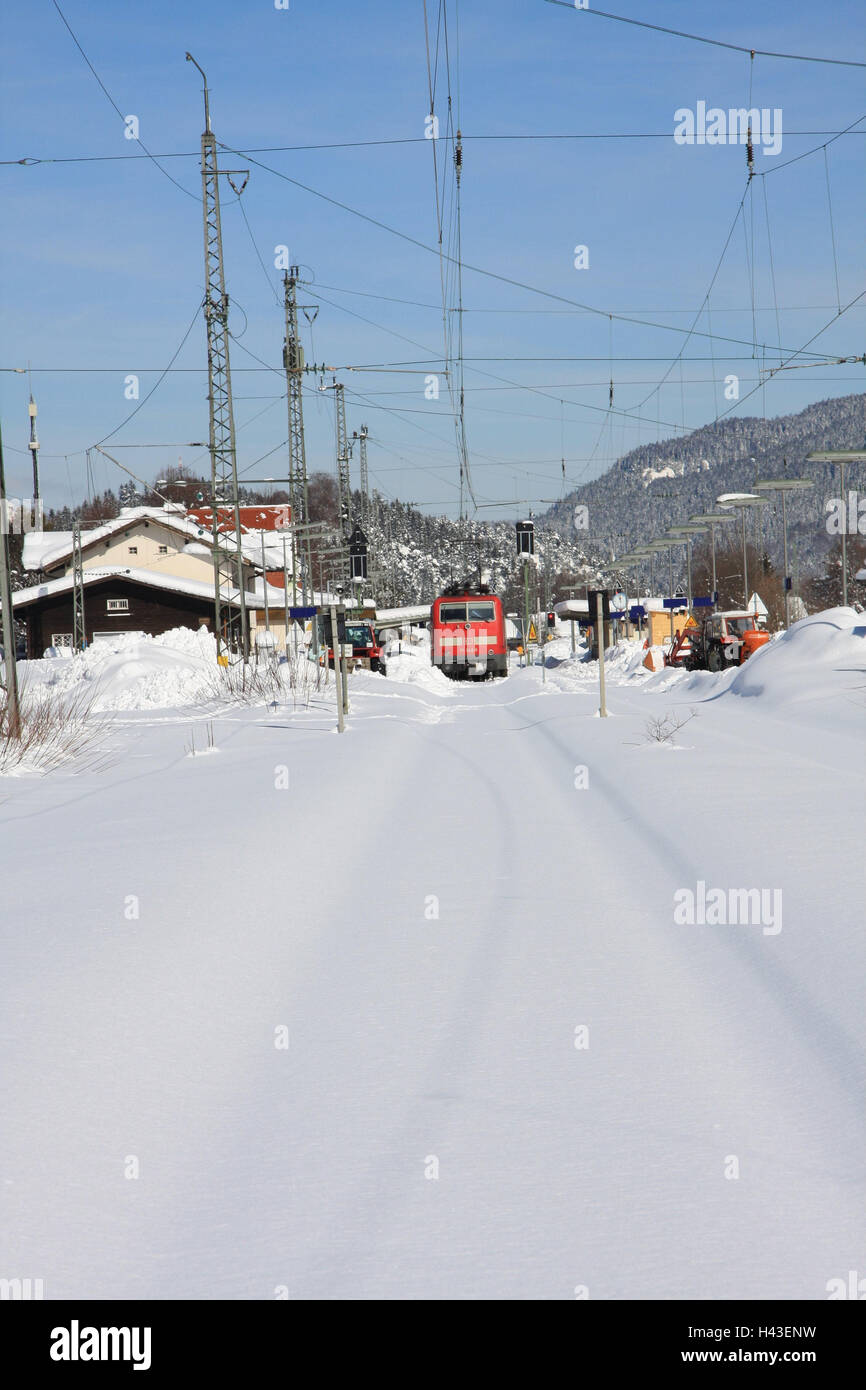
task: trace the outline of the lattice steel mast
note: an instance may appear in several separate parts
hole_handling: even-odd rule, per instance
[[[226,170],[218,168],[216,140],[211,128],[207,80],[204,71],[188,51],[185,58],[194,64],[203,79],[205,126],[201,139],[202,191],[206,288],[204,303],[208,356],[209,448],[211,459],[215,632],[218,660],[221,655],[222,629],[223,585],[229,596],[234,582],[233,565],[236,565],[243,660],[249,661],[249,632],[247,618],[230,366],[228,318],[229,302],[225,287],[220,214],[219,177],[224,174],[239,197],[247,180],[239,188],[231,182],[231,174],[248,174],[247,170]],[[226,549],[220,525],[220,504],[227,504],[233,509],[235,550]]]
[[[306,462],[302,391],[303,372],[305,368],[304,353],[298,330],[297,300],[298,266],[292,266],[284,275],[285,336],[283,359],[287,382],[289,433],[289,485],[292,522],[292,546],[293,582],[297,579],[296,569],[297,551],[295,526],[309,521],[308,479]],[[311,542],[307,531],[301,544],[304,548],[305,562],[303,581],[303,601],[307,602],[307,583],[312,588]]]
[[[362,423],[359,432],[353,432],[353,439],[358,439],[359,445],[360,493],[361,517],[362,528],[368,524],[370,513],[370,501],[367,456],[367,447],[368,427]]]
[[[350,458],[347,434],[343,383],[334,382],[338,496],[338,501],[340,524],[344,535],[348,537],[352,528],[352,512]]]
[[[86,634],[84,600],[84,578],[81,541],[80,520],[76,517],[73,523],[72,554],[73,570],[73,628],[72,649],[75,653],[84,651],[86,647]]]

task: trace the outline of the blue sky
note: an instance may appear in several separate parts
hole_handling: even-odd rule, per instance
[[[790,357],[862,290],[863,133],[781,168],[866,114],[864,69],[755,57],[634,27],[538,0],[450,0],[451,87],[464,137],[462,242],[464,262],[533,288],[520,289],[466,268],[463,277],[466,424],[476,497],[488,519],[561,495],[563,454],[568,488],[603,471],[628,448],[705,424],[722,411],[773,416],[863,388],[862,366],[824,366],[780,373],[750,397],[761,367]],[[69,24],[122,114],[138,116],[142,142],[154,153],[188,153],[162,164],[190,198],[140,153],[76,48],[51,0],[34,0],[4,17],[0,159],[115,156],[119,159],[2,166],[0,367],[33,366],[44,494],[54,506],[82,497],[88,485],[85,448],[99,442],[148,479],[178,460],[204,470],[207,455],[187,444],[207,437],[202,245],[198,151],[203,118],[200,80],[183,55],[188,48],[209,75],[215,135],[237,149],[382,141],[401,143],[254,154],[259,162],[433,248],[437,237],[431,142],[422,140],[429,105],[422,0],[292,0],[286,12],[266,0],[138,5],[60,0]],[[223,163],[252,170],[241,210],[224,189],[224,222],[240,476],[284,476],[287,424],[282,379],[255,360],[279,366],[283,334],[273,247],[285,243],[309,280],[303,302],[319,305],[306,355],[329,364],[397,369],[337,373],[345,384],[349,430],[368,425],[371,480],[385,493],[455,516],[459,497],[453,423],[443,377],[439,401],[424,399],[425,374],[441,370],[443,345],[439,258],[234,154]],[[793,8],[787,0],[639,4],[618,0],[616,13],[753,48],[863,60],[865,25],[859,0]],[[754,179],[697,329],[715,337],[683,337],[702,305],[747,184],[743,147],[674,144],[674,112],[698,103],[783,109],[783,148],[776,158],[756,149]],[[29,494],[27,377],[3,370],[0,389],[8,490]],[[333,401],[310,376],[305,405],[309,467],[333,469]],[[813,339],[808,350],[841,357],[864,352],[862,301]],[[130,422],[124,379],[136,372],[144,398],[194,322],[173,371]],[[93,485],[116,487],[125,475],[94,454]],[[725,376],[739,375],[740,402],[724,399]],[[514,136],[613,135],[628,139],[518,139]],[[588,269],[573,267],[577,244],[589,247]],[[436,109],[445,128],[444,82],[439,78]],[[601,310],[590,314],[532,289]]]

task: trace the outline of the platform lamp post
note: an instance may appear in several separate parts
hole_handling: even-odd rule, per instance
[[[653,594],[654,584],[654,566],[655,556],[657,552],[655,546],[648,544],[644,544],[636,548],[635,553],[640,559],[641,564],[644,568],[644,574],[646,578],[645,595],[637,594],[637,603],[642,604],[644,596],[648,599]],[[641,621],[639,618],[639,629]]]
[[[670,534],[679,538],[680,542],[685,545],[687,558],[687,594],[689,615],[691,614],[692,606],[691,550],[693,536],[706,533],[707,527],[702,524],[687,523],[683,525],[672,528]]]
[[[650,552],[652,562],[656,555],[662,556],[665,551],[669,551],[669,546],[668,542],[660,538],[656,538],[642,546],[644,550]],[[671,640],[673,640],[673,614],[671,609]],[[670,566],[670,584],[672,588],[672,560]],[[654,581],[654,578],[651,567],[651,586]]]
[[[811,489],[814,485],[813,480],[796,477],[783,477],[774,479],[764,479],[754,484],[756,493],[781,493],[782,503],[784,569],[784,621],[786,631],[790,624],[790,606],[791,578],[789,572],[788,546],[787,509],[786,501],[788,492]]]
[[[640,585],[637,577],[647,558],[639,547],[623,558],[623,567],[635,572],[636,578],[636,586]],[[625,620],[624,618],[627,633],[630,623],[629,613],[630,609],[628,593],[626,588]],[[639,599],[639,593],[634,598]]]
[[[651,566],[650,571],[650,588],[653,589],[654,585],[654,564],[655,556],[661,554],[667,547],[663,542],[657,539],[645,544],[643,549],[649,553]]]
[[[641,545],[636,547],[632,553],[634,557],[638,571],[648,563],[652,566],[653,553],[646,547]],[[639,593],[636,597],[640,597]]]
[[[668,550],[669,566],[669,597],[673,599],[673,549],[674,545],[679,543],[677,538],[670,533],[667,533],[659,539]],[[672,606],[670,609],[670,639],[672,645],[675,637],[674,628],[674,611]]]
[[[807,456],[806,462],[827,462],[840,465],[840,493],[844,505],[846,501],[845,494],[845,468],[848,463],[866,463],[866,450],[846,450],[842,451],[816,451]],[[842,605],[848,607],[847,562],[847,508],[845,514],[845,523],[842,528]]]
[[[697,514],[689,518],[689,524],[704,524],[710,532],[711,538],[712,568],[712,582],[713,612],[717,607],[717,580],[715,530],[716,526],[725,523],[730,523],[733,519],[733,513],[720,511]]]
[[[720,495],[716,500],[718,506],[727,509],[739,509],[741,514],[743,557],[744,571],[743,575],[744,585],[744,611],[748,611],[749,592],[746,527],[746,513],[749,508],[768,505],[768,498],[755,493],[731,493]]]

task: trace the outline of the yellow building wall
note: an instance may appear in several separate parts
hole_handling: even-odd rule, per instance
[[[212,585],[214,574],[210,550],[206,555],[184,553],[184,547],[193,539],[151,519],[146,526],[141,520],[132,523],[128,529],[117,532],[105,542],[101,542],[82,555],[84,570],[101,568],[109,565],[136,568]],[[253,566],[245,565],[248,585],[253,577]],[[72,573],[71,557],[64,567],[64,576]],[[165,554],[159,548],[165,546]]]
[[[670,640],[671,628],[671,616],[669,611],[651,610],[647,615],[649,622],[649,642],[651,646],[662,645]],[[673,630],[675,636],[681,631],[688,619],[688,612],[674,612],[673,618],[674,624]]]

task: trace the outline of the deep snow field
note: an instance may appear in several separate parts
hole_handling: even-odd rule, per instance
[[[211,639],[185,631],[25,665],[25,681],[63,693],[85,685],[105,719],[103,762],[0,778],[6,909],[3,914],[0,1277],[43,1278],[46,1298],[827,1298],[827,1282],[864,1268],[863,1055],[866,615],[839,608],[801,622],[734,672],[647,672],[640,646],[622,644],[607,660],[608,719],[598,718],[597,665],[571,657],[567,634],[547,646],[544,661],[495,682],[453,684],[431,667],[424,643],[391,650],[387,676],[353,673],[346,733],[337,734],[333,684],[255,704],[215,698]],[[660,742],[651,731],[660,719],[682,727]]]

